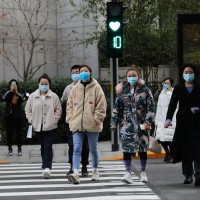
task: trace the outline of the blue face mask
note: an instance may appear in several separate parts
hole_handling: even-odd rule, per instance
[[[138,81],[138,77],[128,77],[127,81],[128,79],[128,81],[131,85],[135,85]]]
[[[39,85],[39,90],[42,92],[47,92],[49,89],[49,85]]]
[[[80,75],[78,74],[71,74],[71,79],[74,81],[79,81],[80,79]]]
[[[80,75],[79,75],[81,80],[84,81],[89,79],[90,77],[90,73],[88,72],[81,72]]]
[[[183,79],[187,82],[192,82],[194,80],[195,76],[194,74],[183,74]]]
[[[166,90],[168,89],[170,85],[168,84],[163,84],[163,89]]]

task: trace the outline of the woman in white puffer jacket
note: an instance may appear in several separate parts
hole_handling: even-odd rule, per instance
[[[173,158],[173,146],[172,142],[176,125],[176,113],[175,113],[172,124],[174,124],[168,128],[169,129],[164,128],[163,122],[164,124],[166,120],[166,115],[168,108],[169,103],[172,95],[173,89],[172,84],[173,86],[174,80],[168,77],[163,80],[163,89],[160,94],[158,100],[156,114],[155,122],[156,130],[156,138],[162,145],[166,153],[164,160],[164,162],[172,162]]]

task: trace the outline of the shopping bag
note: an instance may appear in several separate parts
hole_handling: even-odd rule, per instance
[[[161,153],[162,149],[162,148],[161,144],[157,143],[159,142],[155,140],[157,139],[153,136],[150,136],[149,141],[149,151],[153,152],[154,153]]]
[[[11,104],[16,105],[18,101],[18,99],[19,97],[15,94],[12,99],[11,102]]]
[[[27,138],[30,138],[31,140],[33,133],[33,129],[32,125],[29,125],[27,133]]]

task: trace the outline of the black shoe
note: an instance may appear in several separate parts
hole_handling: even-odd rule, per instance
[[[167,154],[166,153],[164,160],[162,161],[166,162],[170,160],[170,156]]]
[[[166,163],[173,163],[173,159],[171,158],[167,160]]]
[[[196,174],[195,177],[194,187],[195,186],[200,186],[200,174]]]
[[[9,147],[8,150],[8,156],[12,156],[14,154],[12,153],[13,151],[12,147]]]
[[[73,174],[74,173],[72,168],[70,168],[70,169],[67,173],[67,177],[71,174]]]
[[[184,184],[190,184],[194,181],[193,180],[192,176],[190,176],[186,177],[186,179],[184,180]]]
[[[18,156],[22,156],[22,149],[20,148],[18,148]]]
[[[87,170],[87,167],[85,166],[86,167],[82,167],[82,176],[87,177],[89,174]]]

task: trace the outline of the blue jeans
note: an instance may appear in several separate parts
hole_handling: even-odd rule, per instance
[[[73,151],[73,169],[79,169],[80,165],[80,160],[82,148],[83,141],[84,135],[85,134],[87,133],[85,132],[78,131],[73,133],[73,142],[74,146]],[[90,151],[92,155],[92,164],[93,168],[98,168],[98,155],[97,146],[99,134],[98,132],[87,132],[88,140]]]
[[[53,150],[52,146],[54,141],[55,133],[55,129],[50,131],[45,131],[37,132],[38,135],[40,140],[41,145],[41,149],[42,165],[42,169],[48,168],[51,169],[52,167],[53,154]]]

